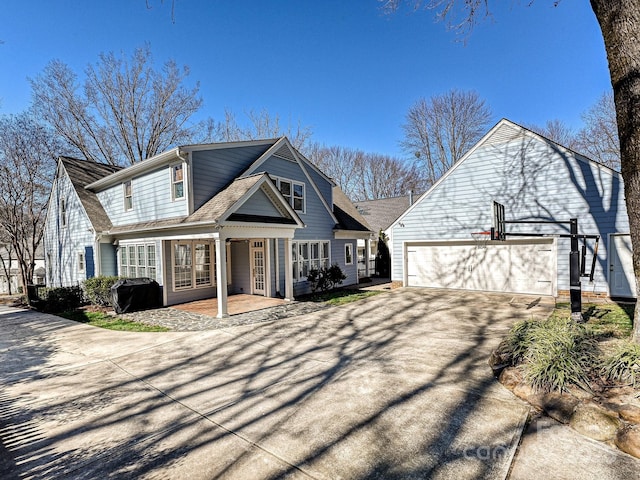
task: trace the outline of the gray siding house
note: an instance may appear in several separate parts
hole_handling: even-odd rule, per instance
[[[390,239],[392,256],[392,280],[407,286],[416,286],[536,294],[557,296],[569,292],[569,262],[570,240],[557,235],[570,233],[568,224],[506,224],[506,232],[544,234],[540,236],[507,237],[507,241],[483,241],[487,236],[476,234],[492,229],[493,201],[505,205],[505,220],[554,221],[565,222],[577,217],[580,234],[600,236],[593,281],[582,278],[582,293],[603,296],[634,297],[635,290],[623,180],[619,173],[503,118],[436,183],[390,226],[387,232]],[[587,263],[593,258],[594,241],[587,241]]]
[[[347,276],[345,286],[358,282],[356,249],[357,239],[369,239],[372,233],[364,221],[335,184],[297,151],[286,138],[177,147],[127,168],[122,169],[61,157],[51,196],[45,232],[45,248],[49,282],[53,286],[74,285],[94,275],[113,275],[154,278],[162,287],[164,305],[170,305],[200,299],[217,297],[219,316],[227,315],[227,294],[243,293],[290,299],[311,290],[306,276],[311,268],[338,264]]]

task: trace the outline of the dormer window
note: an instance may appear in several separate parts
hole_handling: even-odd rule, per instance
[[[305,212],[305,187],[304,183],[278,177],[274,177],[274,181],[285,199],[291,205],[295,211],[303,213]]]
[[[172,199],[175,200],[184,199],[184,168],[182,163],[171,167],[171,177]]]
[[[131,210],[133,208],[132,191],[132,184],[131,180],[130,180],[123,183],[124,201],[124,207],[125,211]]]

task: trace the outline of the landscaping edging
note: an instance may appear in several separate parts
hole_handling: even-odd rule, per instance
[[[636,398],[633,389],[626,387],[613,388],[599,394],[592,394],[576,388],[564,393],[556,392],[543,393],[536,391],[525,381],[518,367],[507,367],[491,365],[499,381],[515,395],[546,415],[561,423],[569,426],[582,435],[607,444],[640,459],[640,399]]]

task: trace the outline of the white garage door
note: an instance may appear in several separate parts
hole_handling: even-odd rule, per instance
[[[549,238],[512,240],[504,242],[488,242],[484,245],[473,241],[466,241],[406,244],[406,259],[407,285],[412,286],[461,289],[546,295],[555,295],[557,270],[556,247],[553,239]]]
[[[609,242],[611,255],[610,258],[610,296],[615,297],[635,297],[635,281],[633,272],[632,253],[630,235],[622,235],[616,234],[610,236]]]

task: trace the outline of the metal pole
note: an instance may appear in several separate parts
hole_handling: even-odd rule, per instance
[[[571,319],[579,323],[583,321],[581,310],[581,292],[580,269],[580,255],[578,241],[578,218],[574,218],[570,220],[571,247],[570,254],[570,292],[571,314]]]

